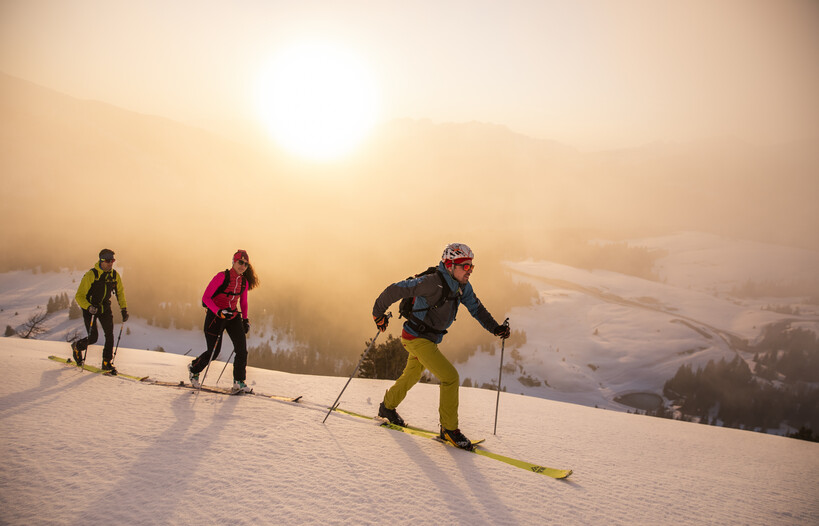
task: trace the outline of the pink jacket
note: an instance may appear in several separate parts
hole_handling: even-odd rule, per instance
[[[242,318],[248,319],[247,286],[242,291],[240,275],[231,267],[230,272],[229,282],[223,293],[212,297],[224,281],[224,271],[217,273],[206,288],[202,300],[209,310],[216,314],[222,309],[226,309],[237,310],[237,302],[240,307]]]

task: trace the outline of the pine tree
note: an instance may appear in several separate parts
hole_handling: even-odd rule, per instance
[[[82,315],[82,311],[76,301],[77,300],[72,300],[71,305],[69,309],[69,314],[68,316],[70,320],[79,319]]]
[[[385,343],[378,345],[373,349],[363,358],[359,371],[359,377],[363,378],[386,379],[394,380],[398,378],[406,365],[408,354],[402,345],[401,340],[390,335]]]

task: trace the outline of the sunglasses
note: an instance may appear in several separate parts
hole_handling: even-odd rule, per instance
[[[102,259],[99,261],[109,263],[113,263],[117,260],[113,259]]]
[[[465,271],[467,271],[474,270],[475,266],[474,264],[470,263],[465,263],[461,264],[455,264],[455,266],[461,267]]]
[[[239,259],[241,260],[237,260],[237,263],[244,266],[248,266],[249,263],[247,261],[243,260]]]

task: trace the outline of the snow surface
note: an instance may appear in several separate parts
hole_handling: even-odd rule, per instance
[[[164,524],[485,524],[497,525],[584,524],[714,524],[819,525],[819,444],[758,433],[655,418],[506,393],[501,393],[497,435],[492,434],[496,392],[471,388],[461,388],[461,429],[472,438],[485,437],[487,450],[545,465],[575,470],[570,479],[560,481],[439,444],[431,440],[379,428],[361,419],[333,413],[323,425],[326,408],[337,396],[347,379],[292,374],[249,368],[248,381],[258,392],[305,397],[300,405],[254,397],[235,397],[150,385],[91,373],[46,359],[51,354],[69,357],[68,343],[4,338],[0,340],[0,447],[0,524]],[[120,371],[172,381],[184,378],[188,356],[120,348],[116,361]],[[437,419],[437,385],[418,384],[400,407],[401,415],[417,426],[434,429]],[[342,407],[373,415],[389,381],[354,379],[342,397]],[[89,364],[100,364],[99,345],[89,350]],[[220,384],[228,385],[232,368],[229,364]],[[208,378],[224,365],[217,361]]]

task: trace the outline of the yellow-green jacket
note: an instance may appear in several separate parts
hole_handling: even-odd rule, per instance
[[[116,295],[118,303],[121,309],[127,308],[127,305],[122,281],[115,269],[105,272],[101,268],[98,261],[94,267],[85,273],[78,288],[75,298],[79,306],[85,310],[92,304],[104,311],[106,307],[110,308],[110,297],[112,292]]]

